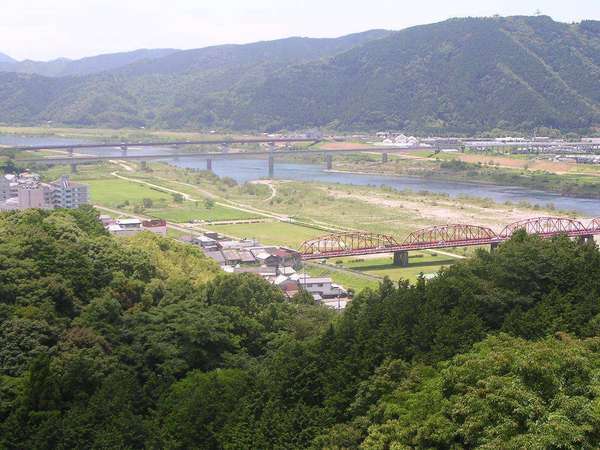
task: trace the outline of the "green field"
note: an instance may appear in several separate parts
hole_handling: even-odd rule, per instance
[[[85,183],[89,185],[90,189],[90,195],[92,202],[106,206],[115,207],[122,204],[127,200],[130,204],[137,203],[141,203],[144,198],[150,198],[153,202],[166,204],[173,200],[170,193],[160,191],[141,184],[119,179],[100,179],[98,180],[85,180]]]
[[[210,227],[215,231],[221,232],[227,235],[234,236],[241,238],[253,238],[264,244],[280,245],[292,248],[298,248],[303,241],[314,238],[321,235],[328,234],[325,231],[293,224],[280,222],[272,222],[268,223],[239,224],[223,225],[215,225]]]
[[[326,265],[311,264],[304,267],[305,271],[310,275],[316,277],[329,277],[336,283],[347,289],[352,289],[357,293],[368,287],[375,288],[378,286],[379,282],[376,280],[346,272],[342,272],[329,267]]]
[[[258,217],[256,214],[252,214],[242,211],[218,205],[208,208],[201,202],[185,202],[179,205],[156,209],[146,209],[145,213],[152,216],[175,222],[188,222],[193,220],[214,221],[222,221],[231,220],[250,219]]]
[[[330,263],[353,269],[376,276],[382,277],[387,276],[394,281],[401,279],[416,280],[421,273],[425,275],[434,274],[438,272],[441,267],[446,267],[455,263],[458,259],[449,256],[426,252],[409,252],[409,263],[408,267],[401,267],[393,265],[393,260],[391,256],[371,258],[358,257],[348,258],[342,258],[330,261]],[[341,263],[336,264],[339,260]]]

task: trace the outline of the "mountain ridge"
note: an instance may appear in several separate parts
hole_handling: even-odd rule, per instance
[[[5,53],[0,52],[0,64],[6,63],[9,64],[14,63],[17,61]]]
[[[166,49],[137,49],[132,51],[102,54],[78,59],[60,58],[48,61],[36,61],[27,59],[22,61],[10,60],[12,61],[3,61],[0,56],[0,72],[11,72],[18,73],[35,74],[48,77],[81,76],[94,74],[112,70],[140,61],[144,60],[160,58],[179,51],[180,50],[164,48]]]
[[[142,60],[98,74],[80,77],[45,78],[33,75],[0,73],[0,93],[6,100],[0,104],[0,121],[11,123],[29,123],[49,120],[67,125],[120,127],[133,126],[172,128],[275,131],[317,127],[344,130],[400,129],[418,133],[477,133],[496,129],[526,131],[541,127],[570,131],[588,131],[600,125],[600,21],[583,21],[578,24],[563,24],[545,16],[514,16],[486,18],[458,18],[396,31],[374,30],[333,39],[291,38],[240,45],[228,45],[181,51],[150,60]]]

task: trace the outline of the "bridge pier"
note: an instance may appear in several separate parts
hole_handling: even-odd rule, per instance
[[[269,155],[268,158],[268,176],[269,178],[273,178],[274,174],[274,161],[275,159],[273,155]]]
[[[492,242],[490,245],[490,251],[493,252],[497,249],[500,244],[499,242]]]
[[[148,168],[147,161],[143,160],[140,162],[140,166],[141,170],[145,171],[149,169]]]
[[[332,170],[332,164],[333,158],[332,154],[327,154],[325,155],[326,165],[326,170]]]
[[[74,150],[72,147],[67,149],[69,157],[73,157],[74,151]]]
[[[400,251],[395,251],[393,255],[393,264],[397,266],[403,267],[407,267],[408,265],[409,260],[408,255],[408,251],[402,250]]]
[[[580,237],[578,239],[581,244],[592,243],[592,244],[595,243],[594,236],[592,235],[586,235],[582,236],[578,236]]]
[[[126,157],[127,155],[128,147],[126,145],[122,145],[121,148],[121,156],[122,156]]]
[[[206,170],[208,171],[212,171],[212,158],[211,160],[210,158],[206,160]]]
[[[382,153],[382,163],[387,163],[388,161],[388,153]]]
[[[75,174],[76,172],[77,174],[77,164],[75,163],[71,163],[71,173]]]

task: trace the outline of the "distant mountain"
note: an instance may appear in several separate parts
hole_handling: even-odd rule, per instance
[[[110,54],[106,54],[74,60],[63,58],[45,62],[27,60],[19,62],[13,61],[4,61],[0,57],[0,71],[33,74],[43,75],[49,77],[72,76],[83,76],[113,70],[139,61],[150,60],[163,57],[179,51],[174,49],[140,49],[135,51]]]
[[[554,22],[550,17],[527,17],[454,19],[439,23],[407,29],[336,56],[327,61],[294,67],[274,74],[256,90],[248,101],[250,108],[238,116],[240,127],[264,125],[266,117],[272,129],[327,125],[345,129],[401,129],[433,133],[441,131],[474,132],[496,128],[526,130],[541,126],[563,129],[578,129],[600,125],[600,21],[587,21],[573,25]]]
[[[520,17],[455,19],[394,32],[377,30],[331,39],[290,38],[244,45],[227,45],[171,53],[159,58],[146,59],[89,76],[52,78],[10,73],[0,74],[0,121],[12,123],[35,123],[48,120],[71,125],[132,126],[151,126],[169,128],[218,128],[242,130],[273,130],[324,127],[346,130],[398,129],[426,133],[462,132],[473,133],[496,128],[527,131],[542,126],[566,130],[584,130],[600,126],[600,21],[584,21],[578,24],[563,24],[544,16]]]
[[[6,64],[15,63],[16,61],[14,59],[7,55],[3,53],[0,53],[0,64],[8,63]]]

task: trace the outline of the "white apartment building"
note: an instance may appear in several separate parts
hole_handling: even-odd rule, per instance
[[[10,175],[0,176],[0,210],[8,210],[38,208],[44,209],[65,208],[73,209],[89,202],[89,190],[87,185],[71,182],[65,175],[55,182],[47,183],[41,183],[37,174],[26,173],[18,176]]]
[[[87,185],[70,181],[67,176],[62,176],[60,179],[54,182],[50,183],[51,191],[51,202],[54,208],[66,208],[70,209],[77,208],[82,205],[89,203],[89,190]]]

